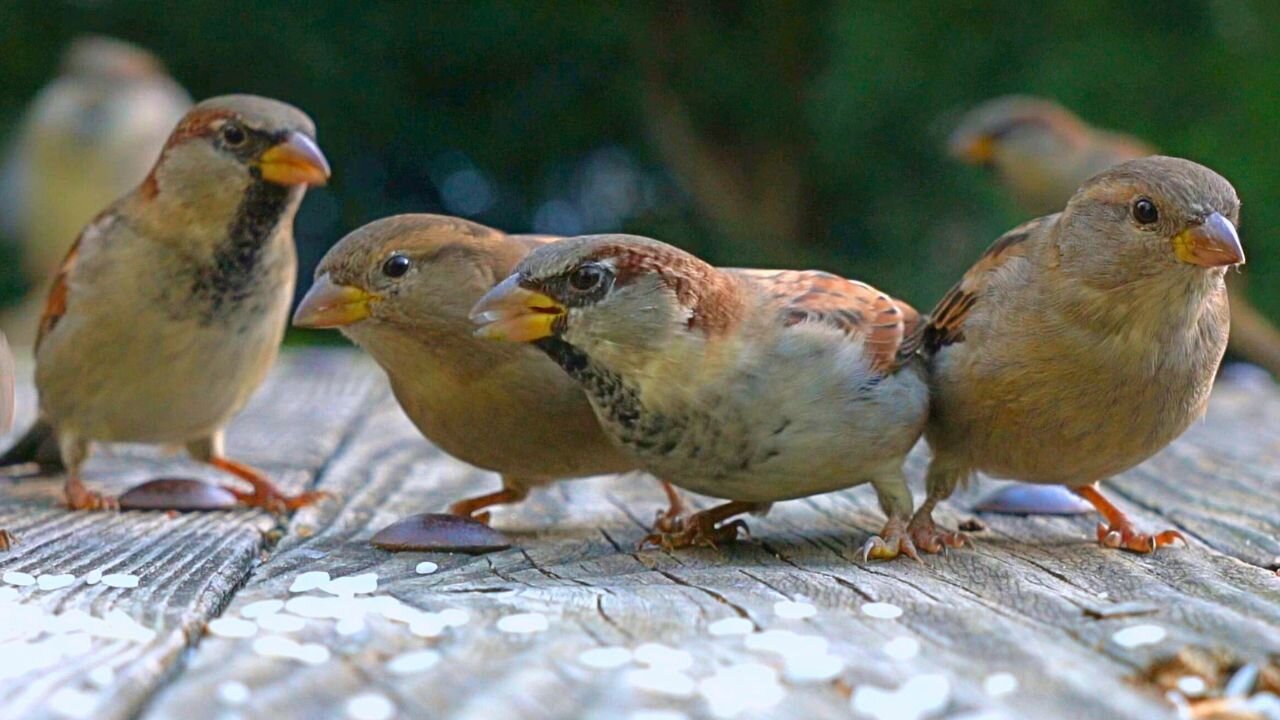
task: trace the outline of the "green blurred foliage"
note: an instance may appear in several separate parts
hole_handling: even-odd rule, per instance
[[[1079,0],[1068,2],[698,2],[405,2],[184,0],[180,3],[109,0],[70,2],[5,0],[0,7],[0,134],[13,126],[24,105],[54,72],[62,46],[79,33],[100,32],[135,41],[155,51],[196,98],[229,92],[253,92],[292,101],[313,115],[336,175],[330,187],[309,197],[298,225],[304,260],[312,262],[342,234],[377,217],[404,211],[448,212],[440,190],[453,165],[477,170],[488,192],[472,218],[513,232],[535,229],[552,199],[566,199],[586,213],[552,228],[642,232],[687,248],[721,264],[819,266],[871,282],[928,308],[995,236],[1023,218],[979,170],[959,166],[946,158],[942,143],[961,112],[988,97],[1014,92],[1054,97],[1092,123],[1136,134],[1168,152],[1205,162],[1233,180],[1245,202],[1243,232],[1249,255],[1250,292],[1273,317],[1280,317],[1279,175],[1273,163],[1276,109],[1280,106],[1280,3],[1239,0],[1152,3]],[[583,168],[602,157],[622,157],[643,200],[611,215],[592,214]],[[657,141],[674,117],[693,129],[693,145]]]

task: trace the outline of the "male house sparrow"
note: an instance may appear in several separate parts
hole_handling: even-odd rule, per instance
[[[72,42],[65,51],[59,76],[40,91],[21,120],[0,174],[0,233],[21,243],[23,270],[30,287],[30,299],[23,307],[5,314],[4,324],[18,346],[30,346],[35,337],[43,299],[61,260],[80,231],[100,210],[137,186],[148,173],[172,129],[191,106],[191,98],[167,73],[159,60],[145,49],[114,38],[87,35]]]
[[[223,457],[223,431],[266,375],[277,354],[287,319],[297,265],[291,225],[306,186],[326,183],[330,168],[315,143],[313,122],[298,109],[275,100],[241,95],[213,98],[196,105],[175,128],[152,171],[137,189],[109,207],[87,226],[65,260],[49,296],[36,346],[36,379],[42,419],[0,461],[0,466],[29,461],[45,436],[55,432],[67,476],[64,494],[73,509],[114,508],[116,501],[86,489],[79,474],[93,442],[136,442],[184,445],[193,456],[252,484],[253,493],[236,493],[247,504],[278,510],[308,503],[317,496],[284,497],[262,473]]]
[[[423,435],[450,454],[466,462],[502,474],[502,490],[454,503],[449,511],[486,520],[488,506],[522,501],[531,489],[560,479],[631,471],[637,464],[613,445],[602,432],[583,391],[552,362],[534,348],[477,340],[467,314],[472,306],[534,248],[553,242],[555,237],[510,235],[463,219],[436,215],[402,215],[375,221],[349,234],[329,251],[316,270],[316,280],[294,315],[294,325],[313,328],[335,327],[373,356],[386,372],[398,402]],[[667,515],[679,514],[679,505],[673,490],[666,488],[674,506]]]
[[[1092,127],[1060,105],[1046,99],[1024,96],[1006,96],[983,103],[964,116],[948,142],[951,154],[962,162],[990,167],[1016,202],[1032,216],[1056,212],[1070,199],[1080,185],[1094,175],[1121,162],[1155,154],[1155,150],[1136,138]],[[1249,301],[1244,291],[1243,276],[1236,276],[1227,282],[1232,311],[1229,349],[1280,377],[1280,331]]]
[[[904,530],[913,503],[902,470],[903,459],[920,435],[927,414],[927,389],[921,368],[903,342],[919,319],[914,309],[866,285],[818,271],[720,270],[668,244],[632,235],[601,235],[568,239],[535,249],[509,277],[483,297],[472,311],[482,337],[535,343],[583,386],[604,428],[644,469],[682,488],[732,501],[691,516],[683,529],[661,539],[673,547],[734,538],[742,522],[719,523],[742,512],[763,512],[773,503],[872,482],[888,519],[883,536],[867,542],[866,555],[883,558],[916,553]]]
[[[1084,183],[1062,212],[1025,223],[1001,237],[941,301],[923,328],[922,349],[929,363],[932,406],[926,437],[934,453],[927,475],[928,496],[910,524],[918,548],[939,551],[931,510],[974,470],[1023,482],[1065,484],[1096,507],[1106,520],[1096,531],[1101,544],[1145,553],[1182,537],[1172,530],[1153,535],[1137,532],[1127,517],[1100,494],[1096,483],[1138,464],[1172,441],[1205,412],[1213,379],[1227,343],[1229,310],[1224,278],[1226,268],[1245,261],[1235,228],[1240,205],[1232,185],[1213,171],[1187,160],[1155,156],[1117,165]]]

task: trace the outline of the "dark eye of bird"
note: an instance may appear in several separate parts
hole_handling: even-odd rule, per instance
[[[230,147],[236,147],[244,143],[247,139],[247,135],[244,129],[235,123],[227,123],[222,130],[222,138],[224,143]]]
[[[571,272],[568,279],[571,287],[575,290],[581,292],[589,291],[595,288],[601,283],[606,273],[598,265],[582,265]]]
[[[1159,214],[1156,206],[1154,202],[1147,198],[1140,198],[1134,203],[1132,213],[1136,221],[1142,224],[1150,224],[1156,222],[1159,218]]]
[[[398,278],[406,274],[410,268],[412,263],[408,257],[400,254],[396,254],[389,257],[384,263],[382,267],[382,272],[385,276],[393,278]]]

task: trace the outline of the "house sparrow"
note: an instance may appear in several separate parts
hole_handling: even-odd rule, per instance
[[[7,433],[12,427],[14,404],[15,365],[13,357],[8,347],[4,334],[0,332],[0,435]],[[6,530],[0,528],[0,551],[8,550],[14,542],[13,535]]]
[[[691,516],[682,528],[655,539],[674,547],[733,539],[743,522],[723,522],[742,512],[765,512],[772,503],[872,482],[888,520],[882,535],[869,541],[864,554],[879,558],[916,554],[904,525],[913,505],[901,465],[922,431],[929,401],[922,368],[903,341],[919,319],[914,310],[869,286],[822,272],[717,269],[670,245],[634,235],[601,235],[568,239],[535,249],[508,277],[479,301],[471,313],[482,337],[535,344],[584,387],[605,431],[646,470],[683,488],[732,501]]]
[[[20,243],[23,271],[30,289],[28,302],[6,314],[3,323],[15,344],[29,348],[35,337],[44,296],[61,260],[83,227],[102,209],[138,185],[148,173],[173,127],[192,105],[189,95],[169,76],[158,59],[141,47],[109,37],[91,36],[75,39],[65,51],[59,76],[40,91],[21,120],[0,175],[0,233]]]
[[[1210,169],[1182,159],[1154,156],[1117,165],[1084,183],[1062,212],[1025,223],[999,238],[938,305],[922,329],[922,348],[930,370],[932,409],[925,435],[934,453],[927,475],[928,495],[909,527],[920,550],[938,551],[931,509],[974,471],[1025,482],[1065,484],[1096,507],[1106,520],[1097,527],[1098,540],[1105,546],[1147,553],[1182,537],[1176,530],[1145,535],[1102,496],[1096,483],[1140,463],[1172,441],[1205,412],[1214,376],[1226,346],[1229,313],[1224,281],[1225,269],[1245,261],[1235,228],[1240,205],[1232,185]]]
[[[636,463],[612,445],[601,430],[583,391],[550,360],[533,348],[477,340],[467,314],[476,301],[533,249],[554,241],[552,237],[511,235],[459,218],[434,215],[402,215],[375,221],[349,234],[329,251],[316,270],[316,280],[294,315],[295,326],[337,329],[372,355],[386,372],[398,402],[424,436],[456,458],[503,475],[502,490],[453,503],[449,511],[487,521],[489,506],[523,501],[530,489],[562,479],[634,470]],[[681,513],[677,495],[664,484],[673,505],[666,515],[673,518]]]
[[[285,326],[297,266],[291,226],[306,187],[327,182],[329,165],[315,143],[313,122],[298,109],[272,99],[241,95],[213,98],[196,105],[177,125],[151,172],[138,188],[103,211],[83,232],[65,259],[49,295],[36,344],[36,376],[41,419],[0,461],[0,466],[30,461],[44,437],[55,432],[67,476],[64,494],[73,509],[114,508],[116,501],[85,488],[79,474],[93,442],[135,442],[184,445],[191,455],[252,484],[253,492],[236,494],[246,504],[277,510],[308,504],[318,496],[284,497],[261,472],[224,457],[223,430],[264,378],[276,356]]]
[[[965,115],[952,135],[948,146],[952,155],[963,162],[990,167],[1016,202],[1032,216],[1056,212],[1072,197],[1078,187],[1095,174],[1124,161],[1155,154],[1155,149],[1135,138],[1092,127],[1066,109],[1050,100],[1024,96],[1008,96],[985,102]],[[1280,330],[1247,300],[1242,276],[1236,275],[1228,283],[1232,313],[1229,348],[1242,357],[1261,366],[1280,378]]]

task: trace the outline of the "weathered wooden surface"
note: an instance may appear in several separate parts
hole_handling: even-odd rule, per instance
[[[1144,557],[1099,549],[1091,540],[1094,518],[1020,518],[986,515],[975,548],[915,563],[862,564],[857,549],[882,522],[869,488],[777,505],[767,517],[749,520],[754,538],[731,547],[674,552],[633,550],[662,498],[652,480],[638,476],[577,481],[537,493],[522,507],[495,512],[494,523],[517,542],[512,549],[484,556],[388,554],[366,544],[372,533],[405,514],[439,509],[458,497],[497,487],[497,478],[452,461],[429,446],[402,417],[369,363],[352,353],[292,355],[233,429],[230,445],[240,458],[266,467],[296,488],[310,482],[339,496],[340,502],[299,511],[274,546],[261,538],[272,522],[261,514],[73,516],[52,507],[56,483],[46,479],[0,488],[0,526],[16,531],[25,542],[0,561],[0,570],[84,573],[97,566],[132,568],[142,577],[138,590],[83,585],[50,592],[21,587],[22,601],[50,608],[122,609],[159,633],[150,644],[94,643],[92,651],[48,671],[0,680],[0,718],[55,715],[59,688],[76,687],[95,700],[93,717],[343,717],[374,706],[348,706],[350,699],[372,692],[387,699],[401,717],[621,717],[653,708],[704,718],[725,707],[708,701],[714,682],[684,698],[643,688],[637,665],[595,670],[578,659],[589,648],[659,642],[691,653],[692,666],[679,672],[696,683],[743,662],[783,667],[778,655],[748,649],[742,635],[714,636],[707,627],[721,618],[746,617],[757,630],[785,629],[826,638],[843,667],[835,681],[796,683],[783,679],[777,702],[739,717],[854,717],[849,692],[869,685],[892,689],[921,674],[940,674],[949,688],[945,708],[930,716],[1174,718],[1161,692],[1138,678],[1151,663],[1191,644],[1220,649],[1243,663],[1280,651],[1280,580],[1271,567],[1280,551],[1280,394],[1271,386],[1220,386],[1207,421],[1153,460],[1112,484],[1117,501],[1148,526],[1178,526],[1193,544]],[[254,652],[266,629],[247,639],[198,635],[201,624],[217,612],[230,619],[256,601],[325,594],[289,592],[294,577],[314,569],[338,576],[378,573],[378,592],[421,610],[466,609],[470,621],[429,638],[415,635],[402,623],[370,615],[362,628],[314,618],[285,637],[328,647],[331,658],[316,665]],[[128,457],[95,462],[89,477],[151,477],[161,465]],[[400,675],[387,671],[387,660],[422,647],[437,649],[442,659],[430,669]],[[546,615],[548,629],[526,635],[501,632],[498,619],[525,611]],[[1159,625],[1168,635],[1154,644],[1127,648],[1113,637],[1117,630],[1142,624]],[[810,618],[779,618],[774,603],[788,599],[809,601],[818,611]],[[984,690],[984,679],[1004,671],[1017,678],[1018,689],[996,698]],[[951,524],[969,518],[975,487],[938,515]],[[859,609],[872,601],[890,602],[904,611],[896,620],[871,617]],[[914,638],[921,652],[908,660],[884,648],[896,638]],[[114,682],[95,688],[88,671],[105,663],[116,667]],[[1095,613],[1124,603],[1144,613],[1099,619]],[[420,576],[413,568],[424,559],[439,563],[438,572]],[[922,475],[923,451],[911,459],[912,478]]]

